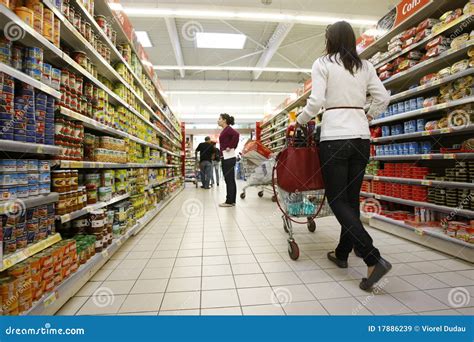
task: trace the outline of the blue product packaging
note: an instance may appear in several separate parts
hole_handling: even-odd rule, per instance
[[[28,185],[28,174],[26,173],[17,173],[16,175],[17,185]]]
[[[405,107],[404,102],[400,102],[399,104],[398,102],[398,111],[399,115],[400,113],[404,113],[405,111]]]
[[[404,103],[405,111],[407,112],[411,110],[411,107],[410,100],[406,100]]]
[[[2,130],[0,130],[0,139],[5,140],[13,140],[14,134],[13,136],[13,132],[2,132]]]
[[[36,137],[34,136],[26,136],[26,142],[29,143],[36,143]]]
[[[28,170],[31,171],[38,171],[38,160],[34,159],[30,159],[29,161],[28,159]]]
[[[409,148],[409,154],[411,155],[415,154],[419,154],[419,144],[416,142],[411,142]]]
[[[17,186],[17,198],[27,198],[29,194],[29,189],[28,185],[19,185],[21,186]]]
[[[431,142],[427,141],[428,142],[422,142],[421,145],[421,149],[423,154],[430,154],[432,149],[432,145]]]
[[[392,108],[392,115],[395,115],[399,113],[398,110],[399,106],[398,108],[398,103],[397,103],[393,105]]]
[[[410,133],[410,123],[411,122],[407,121],[405,122],[404,123],[404,132],[406,133]]]
[[[50,183],[51,179],[50,172],[41,172],[39,175],[39,182],[42,183]]]
[[[28,167],[27,160],[23,159],[19,159],[17,160],[16,161],[16,171],[19,172],[26,172],[28,171]]]
[[[410,99],[410,110],[413,111],[418,109],[417,104],[417,100],[415,99]]]
[[[417,122],[417,131],[420,132],[425,131],[425,126],[426,122],[425,119],[418,119]]]
[[[13,118],[13,113],[3,112],[1,112],[0,115],[0,120],[12,120]]]
[[[424,97],[419,97],[416,99],[417,103],[417,109],[422,109],[423,107]]]
[[[26,142],[26,135],[22,135],[14,134],[13,139],[15,141],[22,142]]]

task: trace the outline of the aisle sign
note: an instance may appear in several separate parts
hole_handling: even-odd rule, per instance
[[[397,13],[395,22],[393,28],[398,26],[405,21],[414,15],[427,5],[433,1],[431,0],[402,0],[397,6]]]

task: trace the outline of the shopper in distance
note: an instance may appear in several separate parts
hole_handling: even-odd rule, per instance
[[[220,174],[219,176],[220,158],[221,160],[220,152],[219,148],[216,147],[216,142],[212,142],[213,148],[214,148],[212,161],[211,182],[211,188],[214,184],[218,184],[216,185],[219,186],[219,182]]]
[[[199,144],[195,152],[196,161],[198,158],[198,152],[199,154],[199,163],[201,176],[201,180],[202,184],[201,188],[206,189],[210,189],[210,182],[212,175],[212,161],[213,157],[214,149],[213,145],[209,136],[205,137],[205,141]]]
[[[219,141],[222,160],[222,168],[224,179],[226,183],[226,201],[218,206],[222,207],[235,207],[237,190],[235,176],[236,155],[236,151],[239,141],[240,134],[234,129],[231,126],[235,124],[234,117],[224,113],[219,116],[218,125],[223,129],[219,137]]]
[[[297,126],[304,125],[325,108],[322,121],[320,143],[320,155],[326,195],[330,206],[341,226],[340,240],[336,249],[327,254],[328,259],[341,268],[348,268],[348,256],[353,249],[357,250],[368,267],[367,278],[363,278],[359,286],[366,291],[370,291],[373,285],[389,272],[392,266],[389,262],[382,258],[378,249],[374,247],[373,240],[360,221],[360,210],[359,195],[370,153],[370,140],[369,121],[385,111],[389,103],[389,94],[378,77],[372,64],[360,58],[356,50],[356,38],[351,25],[343,20],[327,27],[326,32],[326,54],[315,61],[312,68],[312,93],[301,115],[297,119]],[[366,115],[364,108],[368,92],[374,98]]]

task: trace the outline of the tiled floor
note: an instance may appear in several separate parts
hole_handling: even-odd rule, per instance
[[[62,315],[298,315],[396,315],[400,314],[441,315],[471,315],[474,309],[474,268],[468,263],[374,229],[369,229],[376,245],[385,257],[393,263],[393,270],[374,293],[367,293],[359,289],[358,285],[366,270],[363,260],[351,255],[348,269],[339,269],[326,259],[326,252],[334,248],[341,229],[333,217],[317,219],[317,232],[309,233],[305,226],[295,227],[296,239],[301,251],[301,258],[295,262],[288,257],[286,239],[279,211],[268,195],[259,199],[255,190],[249,190],[246,200],[239,200],[236,208],[219,208],[218,203],[223,199],[223,187],[207,191],[188,186],[185,191],[137,236],[127,241],[111,259],[58,313]]]

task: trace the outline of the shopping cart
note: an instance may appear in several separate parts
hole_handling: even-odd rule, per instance
[[[259,189],[258,196],[263,197],[265,192],[273,193],[271,186],[272,182],[272,172],[275,161],[274,159],[270,158],[271,151],[266,148],[259,142],[251,140],[247,142],[244,148],[241,160],[241,164],[247,185],[242,190],[240,197],[241,199],[245,199],[246,195],[246,190],[251,187],[255,187]],[[271,200],[275,201],[274,195]]]
[[[197,189],[199,187],[199,183],[201,180],[201,175],[200,164],[198,160],[196,158],[195,167],[195,185]]]
[[[318,155],[318,149],[314,140],[314,123],[310,124],[302,130],[295,130],[294,126],[290,126],[287,131],[286,147],[277,155],[272,174],[272,184],[275,198],[279,208],[282,212],[283,225],[285,232],[289,233],[288,244],[288,252],[291,260],[297,260],[300,254],[298,245],[295,243],[292,223],[305,224],[310,232],[315,232],[316,228],[315,218],[333,215],[325,199],[324,185]],[[297,218],[305,218],[305,221],[298,221]]]

